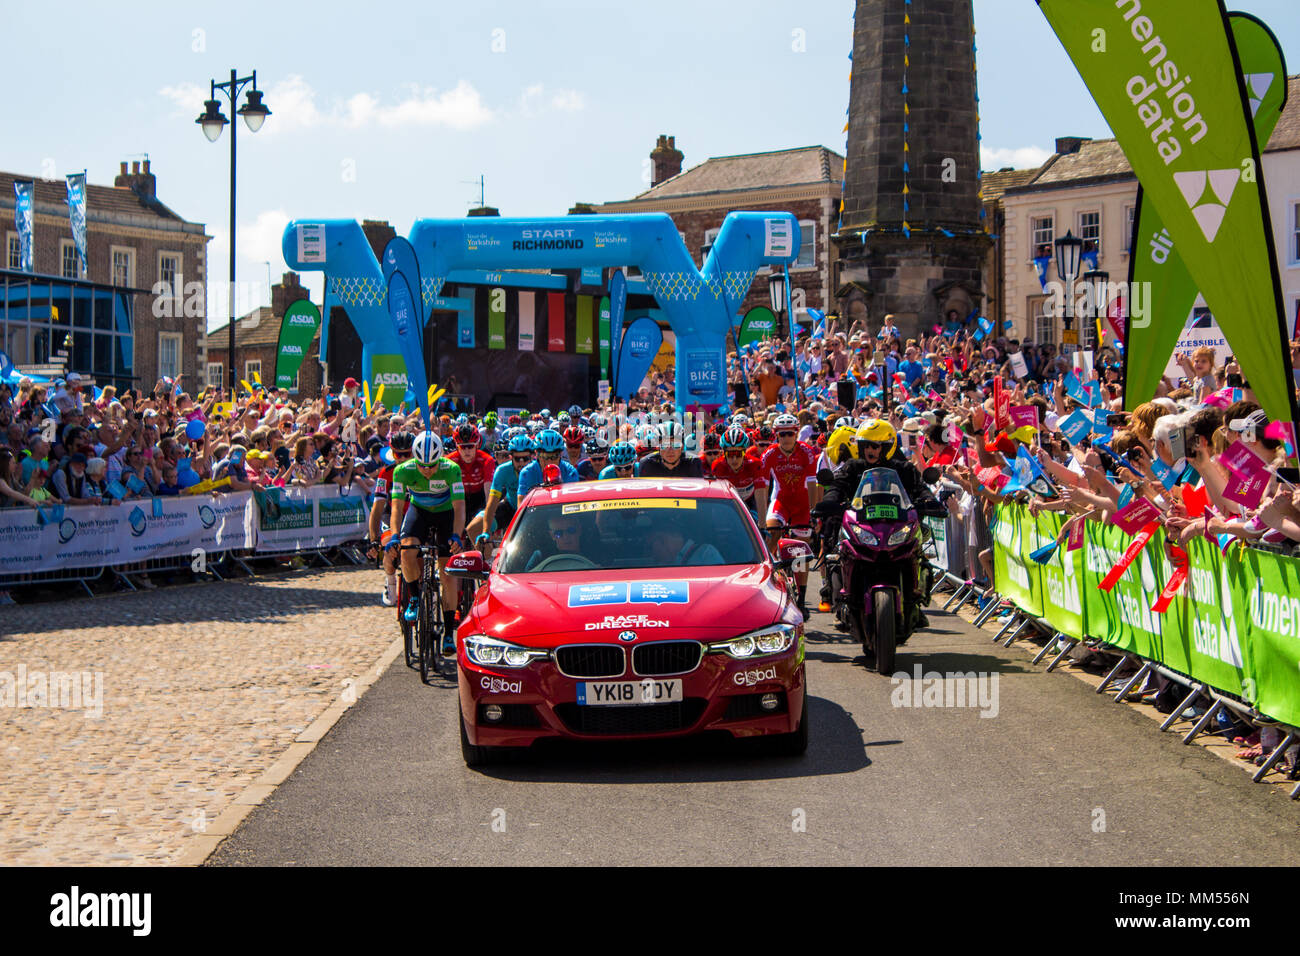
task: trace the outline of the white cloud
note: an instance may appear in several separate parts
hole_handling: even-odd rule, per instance
[[[543,84],[534,84],[525,88],[520,95],[518,102],[518,110],[521,115],[532,117],[552,111],[565,112],[578,112],[585,109],[586,103],[583,94],[575,90],[561,89],[548,93]]]
[[[585,108],[585,99],[580,92],[573,90],[559,90],[551,98],[551,105],[553,109],[565,112],[578,112]]]
[[[270,281],[277,284],[287,269],[281,253],[281,242],[284,229],[290,218],[286,210],[278,208],[260,212],[253,223],[239,223],[236,256],[237,277],[234,298],[236,316],[241,316],[256,308],[269,304],[270,296],[266,263],[270,262]],[[209,327],[224,325],[228,319],[229,233],[223,228],[213,227],[209,229],[213,237],[207,246],[208,310]]]
[[[318,105],[316,91],[301,75],[293,74],[265,90],[264,102],[273,113],[262,131],[270,135],[295,129],[327,126],[356,129],[375,124],[387,127],[439,126],[462,130],[485,125],[494,119],[494,112],[486,106],[477,90],[465,79],[454,87],[440,92],[432,88],[412,86],[403,99],[386,104],[369,92],[358,92],[325,108]],[[196,84],[178,84],[161,88],[158,94],[173,101],[180,111],[198,116],[209,93]],[[225,114],[229,112],[228,105],[220,96]]]
[[[1052,151],[1034,146],[992,149],[982,146],[980,150],[981,168],[987,171],[996,170],[1009,166],[1016,169],[1031,169],[1038,168],[1052,155]]]

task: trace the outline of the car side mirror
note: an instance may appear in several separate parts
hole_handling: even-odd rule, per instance
[[[814,553],[811,547],[807,542],[793,538],[783,538],[778,541],[776,564],[780,569],[787,570],[793,568],[804,570]]]
[[[445,570],[450,574],[461,577],[484,578],[488,576],[488,567],[481,551],[466,551],[451,556],[447,562]]]

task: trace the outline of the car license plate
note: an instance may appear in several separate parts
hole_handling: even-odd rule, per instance
[[[633,681],[587,682],[577,683],[577,704],[582,705],[635,705],[679,702],[684,700],[682,680],[664,680],[642,679]]]

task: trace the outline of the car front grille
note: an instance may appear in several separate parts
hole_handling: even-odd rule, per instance
[[[702,644],[694,641],[654,641],[636,645],[633,650],[632,661],[634,673],[640,676],[666,676],[684,674],[694,670],[699,664],[702,654]]]
[[[563,675],[576,678],[622,677],[627,666],[623,647],[604,645],[569,645],[557,648],[555,652],[556,665]]]
[[[585,706],[574,703],[559,704],[555,708],[555,712],[569,729],[576,733],[598,735],[625,735],[663,733],[686,729],[698,721],[708,703],[702,698],[689,698],[684,701],[657,705],[603,706]]]

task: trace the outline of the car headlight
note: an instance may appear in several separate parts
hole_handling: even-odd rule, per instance
[[[888,546],[894,546],[902,543],[907,539],[911,532],[911,527],[905,527],[892,534],[888,540]]]
[[[872,532],[864,527],[854,526],[851,531],[856,541],[860,544],[872,546],[878,546],[878,540]]]
[[[548,658],[551,653],[547,650],[525,647],[482,635],[468,635],[462,640],[470,661],[481,666],[516,668],[524,667],[534,661]]]
[[[726,653],[734,659],[742,659],[779,653],[785,651],[794,643],[797,633],[797,626],[787,624],[776,624],[771,626],[744,634],[730,639],[709,644],[707,650],[711,653]]]

